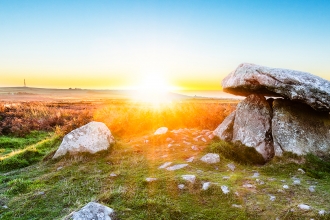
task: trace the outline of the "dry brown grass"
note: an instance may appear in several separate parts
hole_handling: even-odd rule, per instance
[[[93,120],[105,123],[114,134],[118,136],[137,135],[143,134],[162,126],[166,126],[170,129],[185,128],[193,128],[214,130],[224,119],[224,118],[234,110],[236,106],[236,102],[222,102],[214,100],[196,101],[190,101],[167,103],[160,106],[155,106],[148,104],[122,100],[116,101],[111,101],[99,103],[95,102],[88,102],[54,103],[40,102],[0,103],[0,134],[7,135],[23,136],[29,133],[33,130],[54,131],[62,135]]]

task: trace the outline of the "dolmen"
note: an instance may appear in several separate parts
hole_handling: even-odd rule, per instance
[[[312,74],[293,70],[266,67],[253,64],[244,63],[238,66],[236,70],[223,79],[222,86],[224,91],[236,95],[247,96],[244,100],[238,104],[236,110],[232,113],[215,129],[214,134],[223,140],[230,142],[240,142],[248,147],[254,147],[263,157],[267,161],[271,160],[275,155],[280,156],[285,152],[291,152],[300,155],[304,155],[310,153],[321,157],[330,155],[330,82]]]

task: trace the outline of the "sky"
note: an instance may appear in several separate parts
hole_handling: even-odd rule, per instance
[[[221,89],[221,80],[241,63],[253,63],[266,66],[298,70],[311,73],[330,81],[330,1],[314,0],[306,1],[286,0],[266,1],[252,0],[213,1],[200,0],[128,1],[124,0],[110,1],[76,1],[72,0],[38,1],[0,0],[0,86],[23,86],[24,78],[29,87],[57,88],[120,89],[132,88],[148,76],[153,75],[159,76],[174,88],[188,89],[215,90]]]

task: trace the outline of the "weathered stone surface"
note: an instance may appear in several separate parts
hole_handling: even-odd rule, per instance
[[[272,68],[251,64],[244,63],[238,66],[238,68],[223,79],[222,86],[224,91],[233,94],[246,96],[253,93],[257,93],[266,96],[283,97],[305,103],[317,110],[322,111],[330,111],[330,82],[317,76],[313,75],[309,73],[285,69]]]
[[[73,153],[84,152],[95,153],[99,151],[107,149],[111,143],[114,143],[114,138],[110,131],[104,123],[98,122],[91,122],[83,126],[72,131],[64,137],[62,142],[60,146],[53,157],[54,158],[64,155],[68,152]]]
[[[249,147],[254,147],[256,151],[260,153],[266,161],[270,160],[274,155],[274,151],[271,126],[271,122],[272,110],[268,103],[264,97],[260,95],[252,94],[246,98],[246,99],[239,103],[236,110],[236,114],[233,127],[233,142],[239,141],[243,144]]]
[[[236,112],[237,111],[235,111],[225,118],[225,119],[213,132],[214,135],[219,137],[222,140],[227,141],[231,141],[233,137],[233,128]]]
[[[218,154],[211,153],[207,153],[209,154],[204,155],[200,160],[206,163],[211,164],[220,162],[220,158]]]
[[[275,153],[277,156],[281,156],[284,151],[292,152],[301,155],[311,153],[319,156],[330,155],[330,117],[329,113],[316,111],[306,104],[280,99],[276,99],[273,104],[272,134],[273,134]]]
[[[74,213],[73,214],[71,218],[71,219],[76,220],[91,220],[95,219],[102,220],[109,220],[114,219],[114,214],[115,216],[114,210],[106,206],[94,202],[90,202],[80,210]]]

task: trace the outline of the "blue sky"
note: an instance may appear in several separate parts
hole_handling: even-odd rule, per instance
[[[308,72],[330,80],[330,1],[172,1],[13,1],[0,1],[0,86],[20,86],[25,77],[30,86],[64,88],[71,87],[94,88],[125,88],[133,85],[148,74],[160,74],[171,84],[186,88],[197,89],[218,89],[222,79],[242,62],[254,63],[266,66],[293,69]]]

